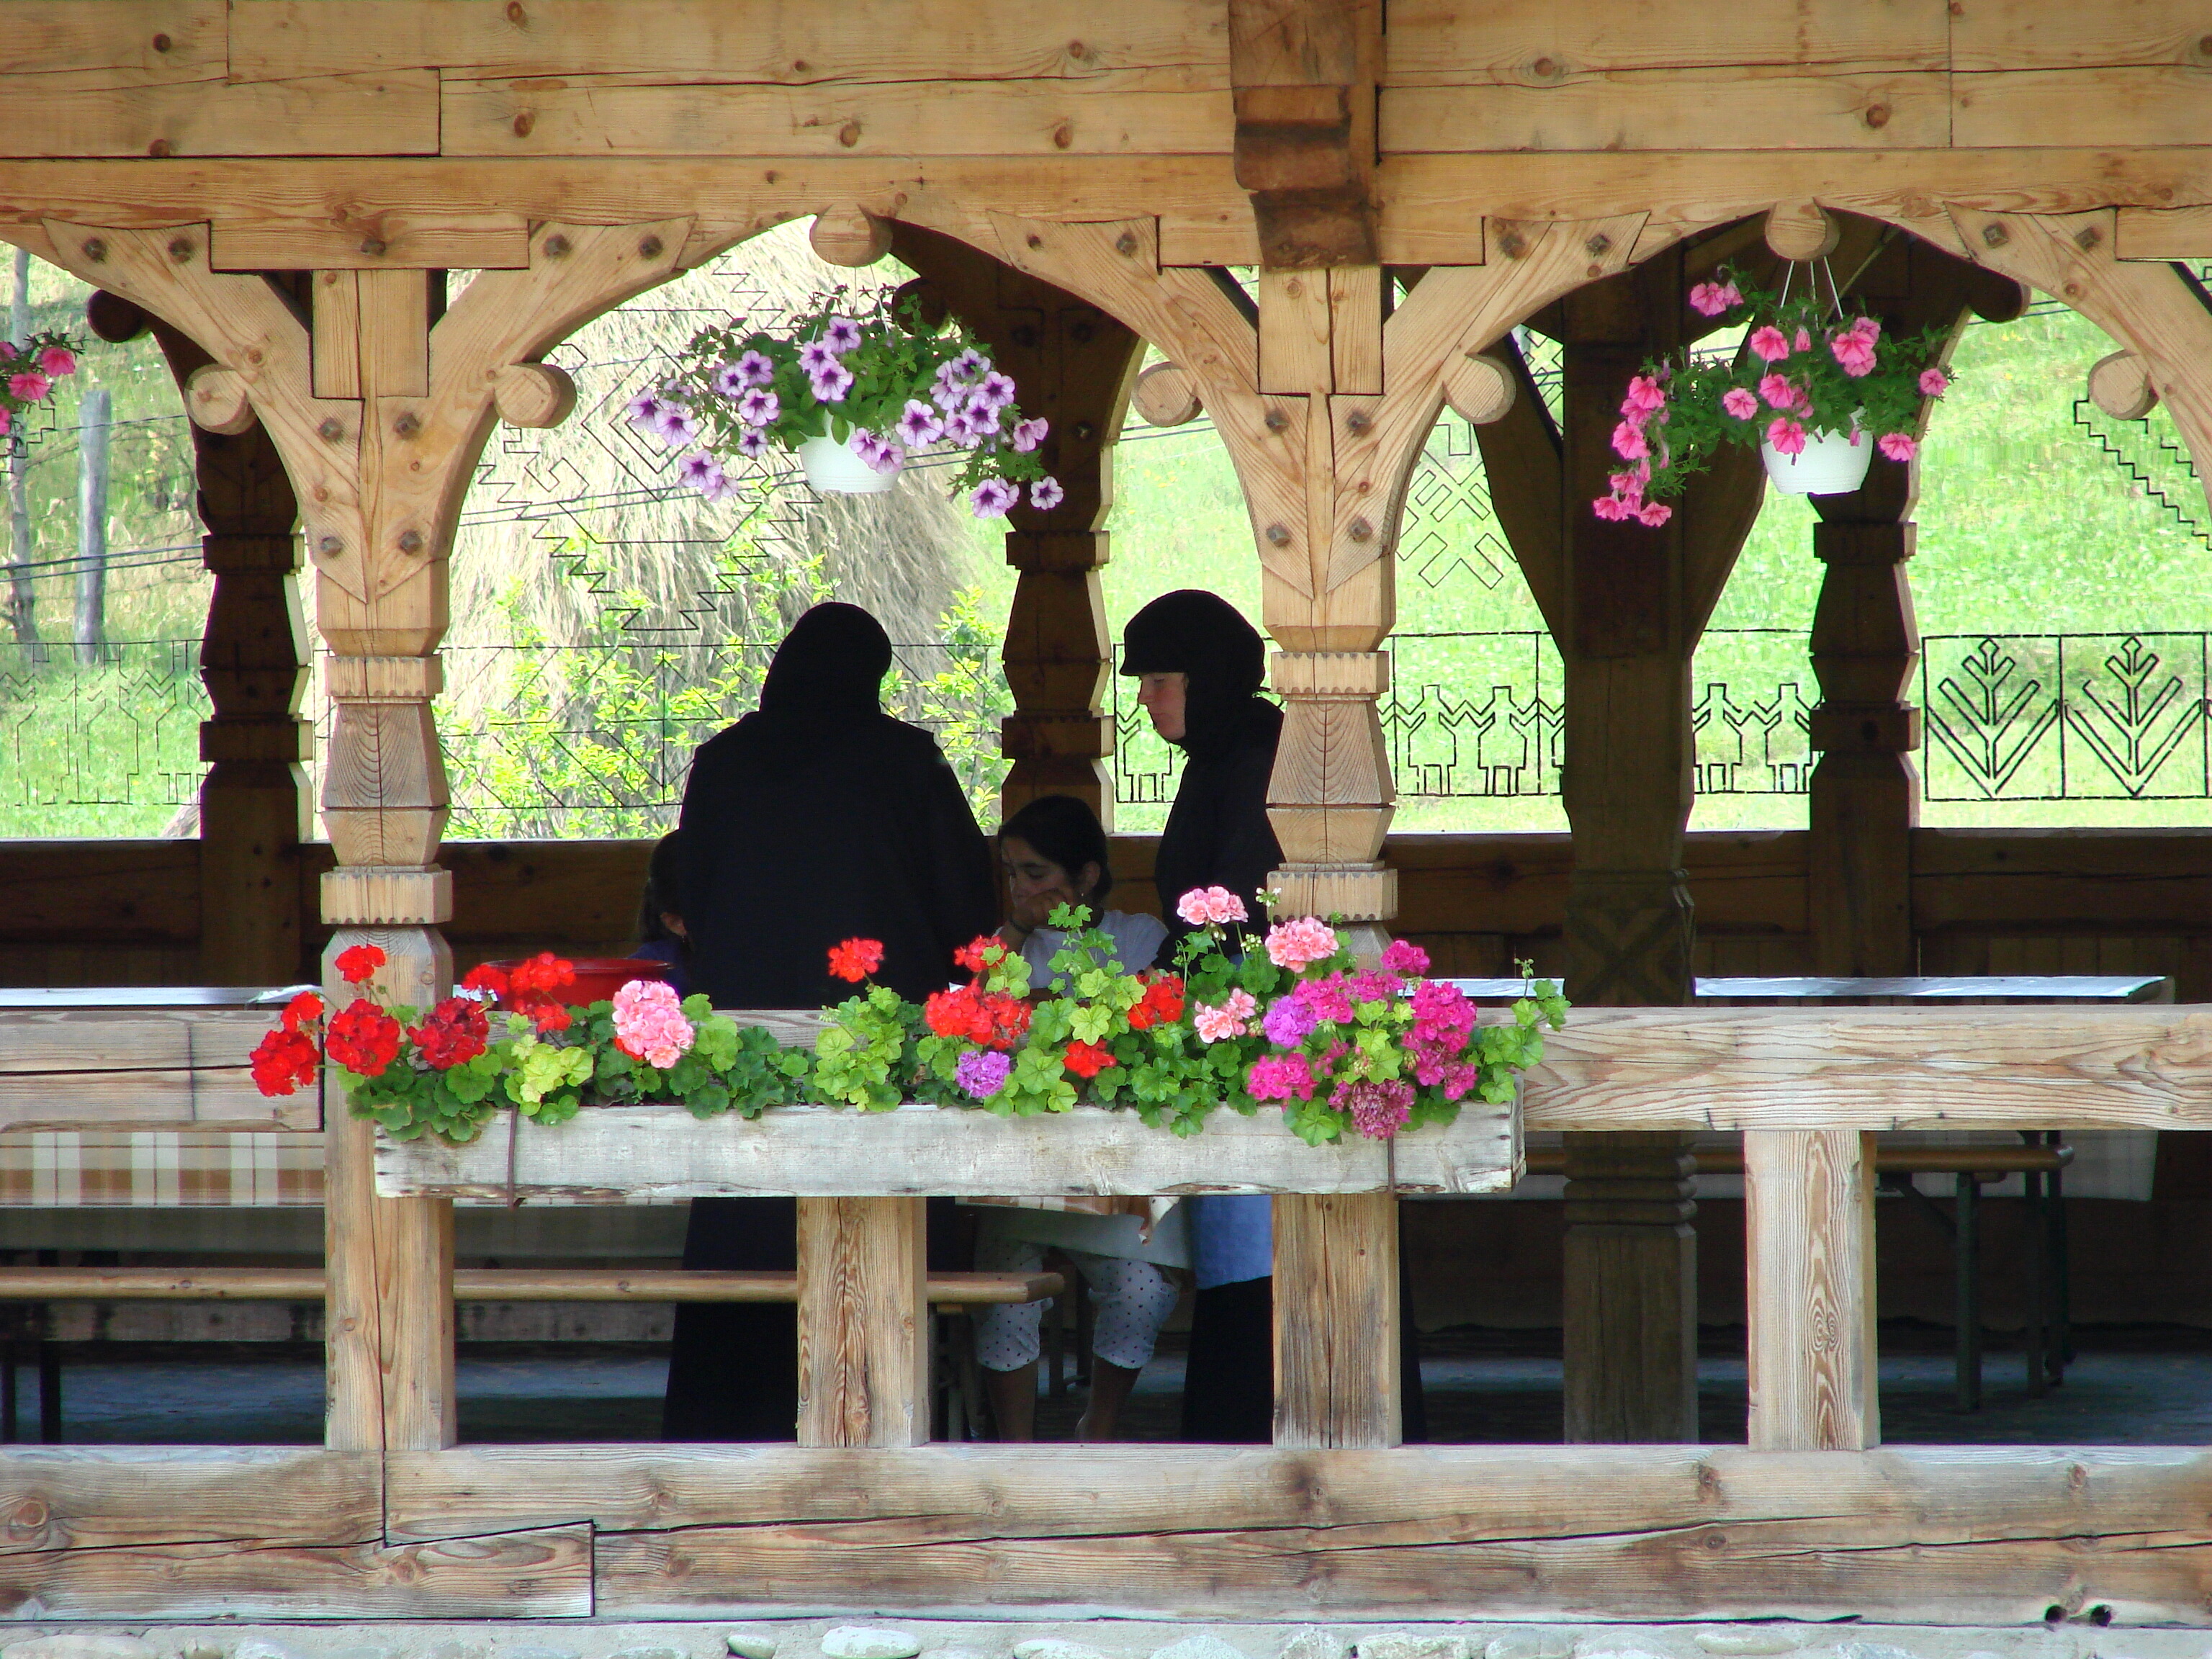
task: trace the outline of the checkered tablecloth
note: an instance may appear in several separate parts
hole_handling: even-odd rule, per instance
[[[0,1134],[0,1207],[250,1207],[318,1206],[323,1201],[323,1137],[316,1133],[228,1133],[198,1131],[62,1131]]]

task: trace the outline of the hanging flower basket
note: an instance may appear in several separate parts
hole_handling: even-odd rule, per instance
[[[76,373],[81,345],[66,333],[43,331],[30,336],[20,347],[0,339],[0,438],[14,434],[21,414],[51,399],[59,380]]]
[[[1844,494],[1861,486],[1875,453],[1899,462],[1915,456],[1924,400],[1942,396],[1951,380],[1935,362],[1943,350],[1944,331],[1932,328],[1916,337],[1885,337],[1880,320],[1868,315],[1846,316],[1832,272],[1826,276],[1826,294],[1809,277],[1794,300],[1787,280],[1780,295],[1768,294],[1723,267],[1714,280],[1693,286],[1688,301],[1697,312],[1741,333],[1740,343],[1725,356],[1688,352],[1651,362],[1631,380],[1612,445],[1626,466],[1609,477],[1609,492],[1592,503],[1599,518],[1662,526],[1673,514],[1669,504],[1723,443],[1759,447],[1777,487],[1796,494]]]
[[[733,456],[757,459],[773,446],[796,453],[815,489],[870,495],[889,489],[910,458],[925,450],[944,450],[957,461],[951,488],[967,492],[975,517],[1001,517],[1028,487],[1031,506],[1048,511],[1064,499],[1060,485],[1046,472],[1039,448],[1048,433],[1046,420],[1024,418],[1015,402],[1017,388],[957,322],[931,328],[912,302],[883,295],[864,304],[841,289],[823,296],[785,331],[739,333],[732,327],[704,328],[685,347],[678,373],[626,406],[630,425],[681,453],[679,476],[713,501],[729,498],[738,489],[724,465]]]

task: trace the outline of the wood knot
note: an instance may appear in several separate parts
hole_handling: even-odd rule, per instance
[[[402,552],[410,555],[420,554],[424,545],[424,540],[419,532],[410,528],[399,535],[397,544]]]
[[[2093,250],[2101,243],[2103,237],[2100,228],[2094,225],[2085,226],[2073,238],[2077,246],[2085,252]]]
[[[1288,425],[1287,416],[1278,408],[1269,407],[1263,418],[1263,423],[1267,430],[1278,432],[1284,430]]]
[[[1363,435],[1370,429],[1373,423],[1370,416],[1364,412],[1353,412],[1346,418],[1346,429],[1354,436]]]
[[[173,155],[173,145],[168,139],[162,137],[155,139],[149,144],[147,153],[149,157],[155,159],[165,159]]]
[[[394,421],[392,428],[396,435],[404,439],[415,437],[421,431],[421,421],[412,411],[401,413]]]
[[[1517,260],[1526,254],[1528,246],[1525,238],[1516,230],[1507,230],[1501,234],[1498,242],[1499,252],[1507,258]]]
[[[1097,429],[1093,423],[1086,420],[1078,420],[1070,428],[1072,435],[1079,442],[1088,442],[1096,437]]]
[[[318,434],[324,441],[335,442],[343,435],[343,425],[336,416],[330,416],[324,419],[318,426]]]
[[[363,238],[359,246],[360,253],[372,258],[381,257],[387,252],[387,245],[382,239],[374,236]]]
[[[856,120],[849,120],[838,130],[837,139],[841,146],[850,149],[856,145],[861,134],[861,125]]]
[[[1031,232],[1025,238],[1025,246],[1033,250],[1041,249],[1043,245],[1042,236]]]
[[[571,245],[566,236],[556,233],[548,237],[542,245],[542,251],[546,257],[556,259],[564,258],[571,252]]]
[[[528,19],[526,10],[519,0],[510,0],[505,9],[505,15],[510,23],[518,27],[526,24]]]
[[[1559,74],[1559,67],[1556,61],[1548,56],[1540,56],[1532,61],[1529,66],[1530,74],[1536,78],[1548,81],[1557,78]]]
[[[1865,125],[1870,129],[1878,130],[1887,125],[1891,118],[1892,112],[1890,106],[1881,103],[1871,104],[1865,111],[1863,118]]]
[[[647,235],[640,240],[639,252],[643,258],[649,259],[658,258],[664,251],[664,244],[657,235]]]
[[[107,253],[107,247],[103,239],[94,237],[87,239],[82,246],[82,256],[90,263],[97,264],[105,262]]]
[[[524,110],[515,113],[511,124],[514,133],[517,137],[527,137],[533,130],[535,122],[534,111]]]
[[[1999,223],[1993,222],[1984,226],[1981,233],[1982,240],[1987,246],[1993,248],[2001,247],[2009,240],[2008,234],[2004,226]]]
[[[1069,58],[1079,62],[1085,60],[1090,55],[1090,49],[1084,41],[1078,40],[1070,42],[1066,48],[1066,53]]]
[[[1268,526],[1265,532],[1266,539],[1273,545],[1279,547],[1287,545],[1291,540],[1291,533],[1285,526],[1279,523]]]
[[[1073,141],[1073,126],[1070,121],[1063,119],[1054,127],[1051,136],[1052,142],[1055,148],[1064,150],[1071,147]]]
[[[1133,233],[1125,230],[1116,239],[1115,245],[1116,252],[1126,257],[1133,257],[1138,252],[1138,240]]]
[[[167,252],[173,260],[180,263],[190,259],[195,251],[195,245],[192,240],[186,236],[179,235],[171,239],[167,245]]]
[[[153,36],[150,43],[153,50],[158,53],[165,53],[172,50],[173,43],[171,37],[165,33],[157,33]]]
[[[319,539],[317,545],[318,551],[326,556],[335,556],[343,551],[343,544],[340,538],[333,535],[325,535]]]

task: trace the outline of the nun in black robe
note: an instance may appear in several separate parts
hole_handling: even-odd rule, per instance
[[[917,1002],[955,977],[954,951],[998,925],[996,884],[988,849],[959,784],[929,733],[883,714],[879,690],[893,654],[883,627],[861,608],[832,602],[810,609],[781,645],[763,683],[758,709],[700,746],[693,762],[680,817],[680,888],[695,984],[720,1008],[812,1009],[844,1000],[855,988],[828,975],[829,948],[852,936],[881,940],[884,957],[874,979]],[[682,1304],[678,1308],[662,1432],[668,1440],[792,1440],[797,1410],[796,1310],[779,1304]],[[698,1270],[790,1269],[795,1267],[795,1200],[702,1200],[692,1202],[683,1265]],[[949,1267],[953,1216],[950,1201],[931,1202],[930,1265]]]
[[[1158,960],[1164,967],[1190,928],[1176,915],[1176,902],[1191,889],[1220,885],[1244,900],[1256,923],[1263,915],[1256,897],[1283,858],[1267,813],[1268,788],[1283,721],[1282,709],[1258,696],[1265,678],[1265,647],[1260,635],[1233,606],[1209,591],[1180,590],[1157,598],[1132,617],[1124,633],[1123,675],[1181,673],[1186,677],[1183,736],[1171,740],[1186,756],[1176,799],[1155,855],[1155,877],[1162,911],[1172,932]],[[1181,1433],[1186,1442],[1262,1444],[1273,1437],[1272,1203],[1262,1195],[1190,1199],[1194,1266],[1198,1283],[1186,1370]],[[1424,1404],[1413,1342],[1410,1297],[1405,1297],[1402,1429],[1408,1442],[1425,1439]]]

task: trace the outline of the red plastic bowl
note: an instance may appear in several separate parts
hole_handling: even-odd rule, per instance
[[[633,981],[666,981],[670,964],[659,961],[639,958],[574,958],[574,984],[564,988],[557,994],[564,1005],[584,1007],[599,1000],[611,1000],[622,986]],[[499,960],[487,964],[509,973],[522,963],[519,959]],[[509,1006],[506,999],[501,998],[501,1006]]]

